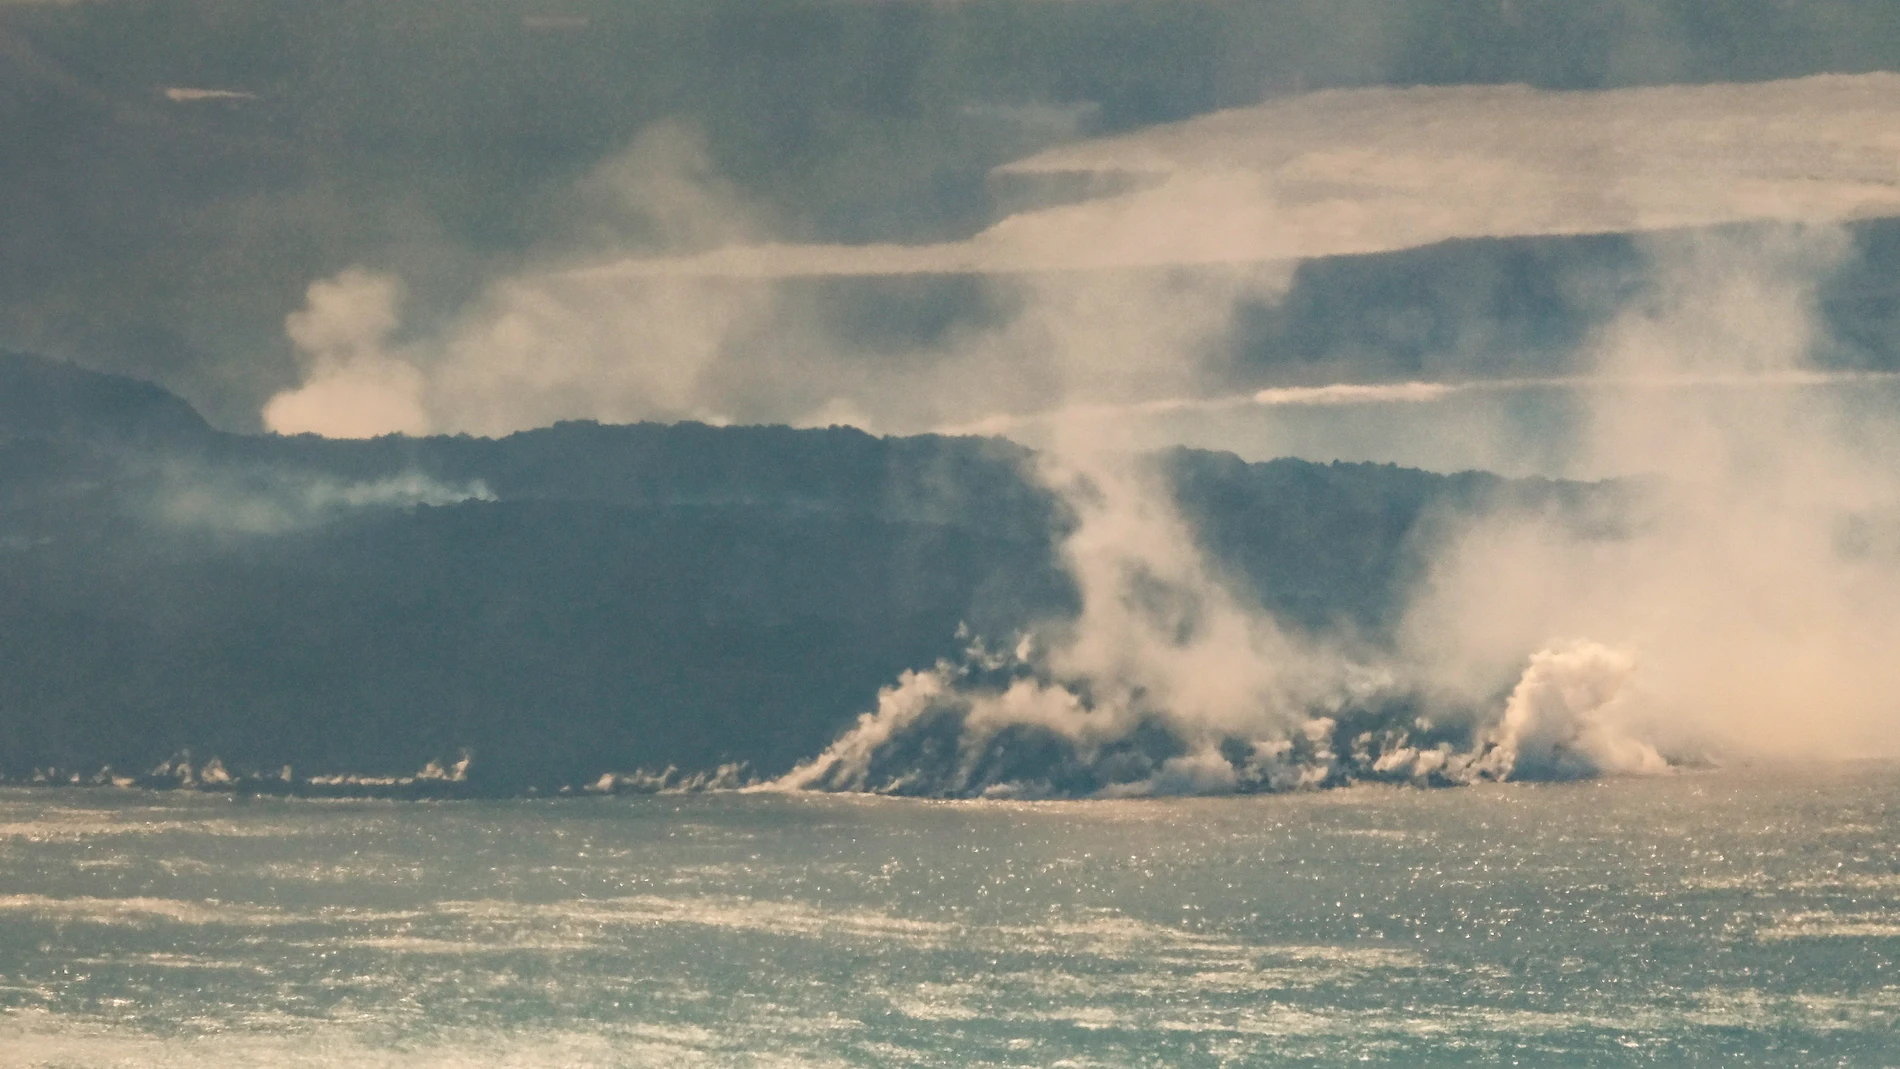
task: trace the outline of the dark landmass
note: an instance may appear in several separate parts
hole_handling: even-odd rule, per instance
[[[93,779],[314,793],[509,794],[594,783],[605,773],[682,771],[617,783],[646,788],[742,763],[751,775],[772,775],[821,750],[902,671],[961,653],[960,629],[999,638],[1076,608],[1056,550],[1070,517],[1029,475],[1032,453],[1002,440],[942,437],[876,438],[852,429],[566,424],[492,440],[461,437],[351,441],[220,433],[159,387],[25,355],[0,354],[0,773],[9,781]],[[1419,565],[1419,544],[1438,523],[1497,507],[1582,508],[1604,488],[1360,464],[1246,463],[1231,455],[1179,449],[1156,457],[1214,562],[1283,621],[1314,631],[1346,629],[1377,642]]]

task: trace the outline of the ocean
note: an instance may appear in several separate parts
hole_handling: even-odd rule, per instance
[[[1558,784],[1487,783],[1440,790],[1375,786],[1248,797],[1042,802],[944,802],[808,793],[731,793],[448,802],[326,801],[96,788],[0,789],[0,1066],[1364,1066],[1900,1065],[1900,767],[1858,764],[1810,768],[1746,768]]]

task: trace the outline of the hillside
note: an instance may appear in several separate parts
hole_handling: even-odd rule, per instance
[[[772,774],[821,749],[903,670],[959,653],[961,626],[996,637],[1074,610],[1074,593],[1055,552],[1067,512],[1026,476],[1032,455],[1005,441],[968,438],[876,438],[851,429],[565,424],[497,439],[441,438],[353,441],[220,434],[159,388],[24,356],[0,358],[0,773],[16,781],[41,771],[145,773],[185,751],[238,772],[394,776],[470,754],[467,790],[506,794],[586,783],[609,771],[712,768],[733,761]],[[1292,625],[1379,634],[1416,566],[1412,541],[1438,517],[1525,500],[1564,500],[1584,488],[1366,465],[1244,462],[1229,455],[1179,450],[1156,458],[1211,556],[1245,589]]]

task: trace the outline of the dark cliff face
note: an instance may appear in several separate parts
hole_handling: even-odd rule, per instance
[[[928,437],[882,440],[848,429],[566,424],[503,438],[337,440],[222,435],[156,387],[17,356],[0,367],[9,389],[0,403],[0,773],[15,781],[38,770],[144,772],[183,751],[244,771],[395,776],[469,753],[468,789],[504,793],[589,782],[605,772],[742,763],[770,775],[821,749],[902,672],[961,652],[960,629],[999,638],[1076,608],[1056,551],[1068,514],[1029,476],[1029,453],[999,440]],[[1367,465],[1247,464],[1232,456],[1180,450],[1157,458],[1210,555],[1235,584],[1292,625],[1378,635],[1416,567],[1415,543],[1438,517],[1493,506],[1503,492],[1548,496],[1580,490]]]

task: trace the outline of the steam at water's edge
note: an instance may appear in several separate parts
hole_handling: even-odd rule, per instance
[[[784,285],[787,277],[890,273],[886,248],[776,246],[721,218],[745,219],[690,138],[657,132],[616,162],[630,203],[683,235],[672,250],[609,267],[553,264],[498,282],[440,336],[402,339],[394,279],[358,271],[316,284],[287,329],[312,362],[309,380],[266,410],[272,427],[322,429],[336,412],[371,413],[398,429],[500,431],[565,415],[723,418],[736,413],[914,429],[1035,418],[1047,439],[1038,478],[1076,518],[1060,549],[1082,607],[1076,620],[1044,622],[1002,663],[981,644],[969,663],[914,671],[885,692],[880,709],[784,784],[959,794],[1231,790],[1362,777],[1460,779],[1658,771],[1674,756],[1748,750],[1894,752],[1892,649],[1900,642],[1900,495],[1871,453],[1900,446],[1893,417],[1851,405],[1855,373],[1820,368],[1815,286],[1850,253],[1834,222],[1893,210],[1895,179],[1884,145],[1887,76],[1574,95],[1496,90],[1322,95],[1064,152],[1171,160],[1162,188],[1007,219],[957,248],[971,256],[1005,240],[1020,255],[937,267],[973,273],[994,317],[957,324],[866,369]],[[1410,444],[1439,455],[1499,455],[1534,445],[1563,454],[1563,475],[1661,474],[1625,515],[1586,529],[1546,514],[1488,514],[1420,550],[1428,562],[1391,637],[1301,632],[1274,618],[1209,565],[1163,484],[1130,455],[1115,415],[1158,405],[1216,405],[1232,388],[1236,310],[1285,295],[1293,257],[1363,251],[1367,229],[1388,249],[1450,238],[1806,218],[1827,224],[1645,238],[1651,271],[1635,290],[1603,298],[1602,327],[1576,356],[1587,373],[1471,386],[1395,383],[1253,391],[1254,408],[1420,406],[1537,383],[1571,384],[1570,423],[1511,427],[1499,412],[1443,419]],[[1556,160],[1558,129],[1611,148],[1580,198],[1566,173],[1512,184],[1519,155]],[[1497,152],[1481,167],[1393,116],[1434,117]],[[1376,134],[1370,155],[1341,154],[1334,128],[1306,120],[1338,112]],[[1306,150],[1284,160],[1275,131],[1299,118]],[[1247,240],[1217,256],[1195,243],[1240,231]],[[1796,132],[1813,153],[1777,153]]]
[[[1663,476],[1611,530],[1580,530],[1546,514],[1501,513],[1477,521],[1440,545],[1392,644],[1295,633],[1234,591],[1201,555],[1165,488],[1132,459],[1073,426],[1040,476],[1076,513],[1062,556],[1082,596],[1079,617],[1047,626],[1005,656],[978,644],[968,661],[906,674],[850,732],[778,785],[941,795],[1215,793],[1370,780],[1436,782],[1665,772],[1675,759],[1727,752],[1815,753],[1852,738],[1861,753],[1892,750],[1891,697],[1900,686],[1881,651],[1900,643],[1900,542],[1887,534],[1900,519],[1892,478],[1859,457],[1847,435],[1871,433],[1819,394],[1771,389],[1660,402],[1645,391],[1596,392],[1582,429],[1579,457],[1609,470],[1659,469]],[[1833,230],[1793,230],[1757,237],[1657,243],[1654,281],[1594,343],[1600,373],[1801,379],[1815,349],[1812,288],[1845,247]]]

